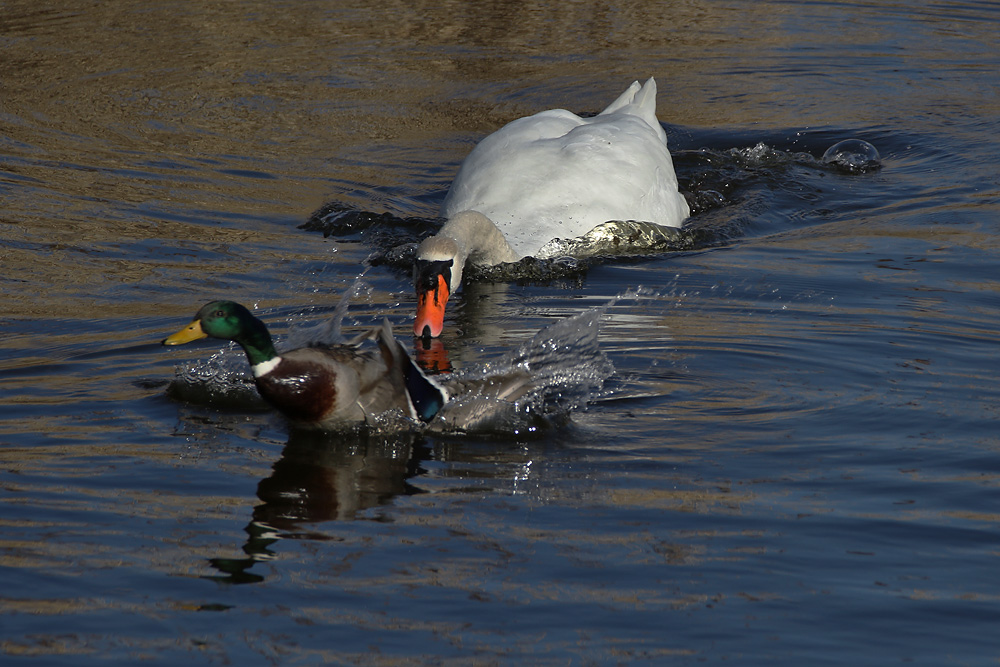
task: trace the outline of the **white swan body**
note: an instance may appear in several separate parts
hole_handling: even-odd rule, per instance
[[[459,288],[465,261],[484,266],[517,260],[527,256],[546,257],[545,245],[554,240],[581,237],[598,225],[611,220],[638,220],[677,228],[691,212],[679,190],[665,135],[655,116],[656,83],[651,77],[642,87],[636,81],[599,115],[585,119],[565,110],[550,110],[513,121],[481,141],[464,160],[443,204],[440,214],[447,220],[440,233],[425,240],[418,249],[415,276],[418,295],[418,315],[414,327],[415,334],[436,336],[440,333],[447,294]]]
[[[514,121],[479,142],[463,163],[442,206],[441,215],[448,219],[465,210],[475,210],[489,218],[502,232],[518,258],[533,256],[553,238],[571,238],[584,235],[598,224],[612,220],[640,220],[677,228],[689,214],[688,204],[680,194],[664,131],[655,117],[656,82],[651,78],[641,89],[637,81],[599,115],[586,119],[564,110],[549,110]]]

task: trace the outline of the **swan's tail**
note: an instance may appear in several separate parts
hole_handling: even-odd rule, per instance
[[[638,81],[634,81],[624,92],[602,111],[600,115],[610,114],[618,111],[635,101],[636,94],[642,89]],[[655,82],[653,86],[654,92],[654,110],[655,108]]]
[[[633,102],[644,113],[650,113],[655,119],[657,88],[654,78],[650,77],[634,97]]]
[[[618,112],[631,114],[639,117],[646,121],[657,133],[665,144],[666,136],[656,116],[656,105],[657,89],[655,80],[651,77],[641,87],[638,81],[634,82],[599,115],[604,115]]]

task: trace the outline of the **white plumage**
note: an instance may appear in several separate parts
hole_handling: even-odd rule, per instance
[[[612,220],[639,220],[677,228],[689,214],[689,207],[679,190],[665,134],[656,117],[656,83],[651,77],[642,87],[636,81],[599,115],[585,119],[563,109],[550,110],[513,121],[479,143],[463,163],[442,206],[441,215],[448,219],[465,210],[476,210],[490,219],[501,231],[517,257],[532,256],[551,239],[580,237],[597,225]]]

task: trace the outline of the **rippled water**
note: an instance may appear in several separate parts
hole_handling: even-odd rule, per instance
[[[14,0],[0,12],[0,578],[0,651],[4,664],[160,663],[265,664],[470,662],[532,664],[663,662],[983,664],[997,659],[1000,447],[996,357],[1000,303],[1000,177],[996,168],[1000,8],[994,3],[803,3],[799,2],[567,3],[125,3],[41,5]],[[549,325],[642,286],[645,296],[608,305],[598,342],[617,370],[586,409],[543,437],[300,434],[257,404],[176,400],[167,391],[177,368],[221,354],[240,370],[240,356],[214,343],[174,351],[158,345],[204,302],[222,296],[254,306],[282,337],[329,317],[360,274],[368,287],[343,323],[347,334],[388,317],[403,340],[415,309],[404,246],[427,232],[458,164],[476,141],[513,118],[551,107],[597,112],[631,81],[653,75],[660,85],[659,106],[682,187],[695,210],[680,244],[664,243],[655,253],[519,266],[513,275],[482,273],[455,305],[437,364],[465,370],[499,359]],[[827,150],[847,138],[867,141],[880,152],[881,168],[851,172],[823,161]],[[324,228],[334,210],[355,227]]]

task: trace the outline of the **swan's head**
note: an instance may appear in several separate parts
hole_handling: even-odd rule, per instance
[[[418,304],[414,327],[414,335],[422,337],[438,337],[443,329],[445,307],[451,293],[457,290],[461,283],[464,260],[457,243],[451,238],[435,236],[424,240],[418,248],[414,265],[414,282]]]

